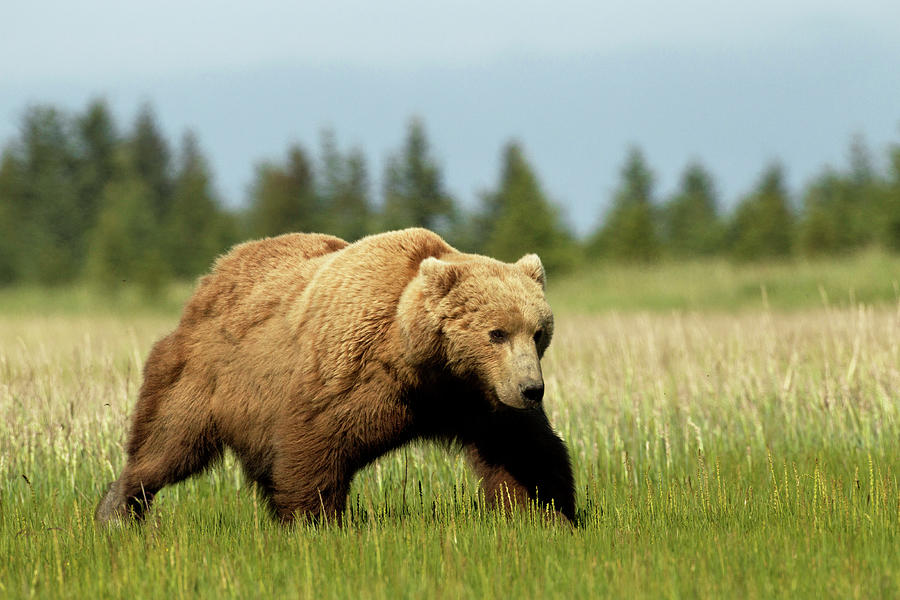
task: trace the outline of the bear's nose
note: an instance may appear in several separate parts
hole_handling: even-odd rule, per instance
[[[521,388],[521,393],[524,398],[533,403],[539,403],[542,401],[544,390],[544,386],[543,382],[532,383],[524,384]]]

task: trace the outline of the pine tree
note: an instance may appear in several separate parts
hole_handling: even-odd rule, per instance
[[[890,147],[888,152],[889,170],[889,178],[891,186],[900,186],[900,144],[895,144]]]
[[[24,221],[25,193],[23,188],[24,170],[12,148],[6,148],[0,157],[0,285],[10,284],[21,277],[22,255],[29,250],[22,237]]]
[[[454,202],[444,188],[442,175],[439,166],[432,156],[423,125],[419,119],[412,119],[409,124],[407,135],[402,151],[389,157],[384,178],[384,225],[388,230],[414,226],[423,227],[444,233],[452,228],[452,220],[455,215]]]
[[[345,167],[343,158],[338,147],[335,132],[328,127],[320,132],[320,146],[319,167],[316,179],[322,206],[328,206],[331,202],[340,192],[345,176]]]
[[[558,272],[571,267],[574,261],[575,246],[573,238],[564,225],[557,208],[547,198],[533,169],[525,157],[521,144],[510,141],[503,150],[502,167],[497,190],[485,196],[484,226],[486,237],[483,250],[486,254],[508,262],[516,260],[525,254],[533,252],[540,255],[546,269],[550,272]]]
[[[850,171],[849,178],[852,183],[859,186],[863,186],[873,182],[876,178],[876,171],[873,165],[874,162],[870,151],[864,137],[857,135],[852,138],[848,153],[849,157]]]
[[[167,261],[174,275],[184,278],[195,276],[208,270],[213,259],[233,242],[235,237],[227,215],[214,195],[208,164],[200,149],[196,136],[190,132],[186,132],[182,140],[179,162],[174,183],[171,208],[163,228]]]
[[[788,256],[792,249],[794,218],[785,184],[783,168],[777,163],[768,167],[762,175],[755,191],[742,200],[736,211],[730,227],[729,236],[732,256],[742,260],[752,260]]]
[[[840,234],[842,239],[841,248],[857,248],[879,242],[879,232],[884,228],[877,226],[873,227],[874,223],[883,224],[885,215],[883,197],[884,181],[874,166],[874,161],[863,136],[855,136],[851,141],[848,154],[850,168],[848,176],[844,178],[840,203],[836,206],[843,214],[835,217],[842,219]]]
[[[807,255],[835,253],[849,250],[856,245],[852,229],[853,216],[852,211],[852,199],[848,197],[848,182],[832,170],[828,170],[809,185],[804,195],[804,208],[801,219],[798,224],[798,246],[800,251]]]
[[[889,174],[882,187],[880,197],[883,202],[883,213],[880,219],[879,236],[882,245],[893,252],[900,252],[900,145],[894,145],[889,150],[888,156],[889,166]]]
[[[114,120],[106,103],[102,100],[94,100],[89,105],[83,115],[78,118],[76,123],[78,199],[80,218],[79,227],[84,231],[89,231],[96,223],[104,188],[115,177],[116,163],[116,154],[119,141]]]
[[[28,252],[23,252],[20,272],[24,278],[48,284],[72,280],[79,274],[83,247],[82,216],[77,195],[77,154],[71,142],[70,122],[62,113],[51,107],[36,106],[29,109],[25,115],[19,152],[23,179],[20,211],[21,225],[21,240],[28,246]]]
[[[130,143],[130,155],[133,162],[132,167],[138,177],[144,181],[149,191],[153,218],[157,223],[161,223],[166,219],[171,205],[173,184],[171,170],[171,153],[167,142],[159,128],[152,108],[145,104],[138,113]]]
[[[251,232],[258,237],[272,236],[290,232],[308,232],[321,230],[322,220],[318,210],[318,201],[311,163],[303,149],[295,145],[289,149],[285,166],[267,163],[258,166],[251,194],[249,213]]]
[[[808,186],[804,194],[804,208],[798,227],[798,247],[806,255],[816,254],[846,252],[879,242],[891,248],[892,212],[888,181],[876,170],[871,154],[862,137],[858,136],[852,140],[848,153],[848,170],[842,173],[829,168]]]
[[[367,168],[365,158],[360,150],[355,149],[344,155],[339,151],[333,131],[324,130],[321,137],[320,175],[317,179],[320,185],[319,202],[324,231],[350,241],[361,238],[370,232],[371,210],[369,199],[369,185]]]
[[[679,190],[664,208],[663,216],[666,248],[675,256],[683,257],[713,254],[720,248],[722,233],[722,229],[717,212],[716,194],[712,178],[699,162],[688,166],[683,173]]]
[[[351,241],[361,238],[371,232],[372,211],[369,198],[369,185],[368,170],[364,154],[358,148],[350,151],[345,160],[345,177],[338,196],[333,199],[335,215],[338,215],[341,226],[339,230],[340,237]]]
[[[132,170],[123,167],[120,175],[104,188],[98,220],[91,234],[86,268],[89,279],[106,291],[113,293],[130,284],[138,284],[148,295],[157,295],[168,274],[159,240],[158,232],[153,213],[153,203],[154,193],[145,180]]]
[[[654,217],[653,193],[654,177],[648,166],[640,149],[635,147],[630,150],[621,171],[621,183],[615,194],[612,207],[602,227],[593,235],[588,244],[588,253],[593,256],[629,261],[650,261],[658,258],[660,254],[660,244]]]

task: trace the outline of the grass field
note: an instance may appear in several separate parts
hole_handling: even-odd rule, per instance
[[[143,361],[154,339],[175,325],[178,289],[162,313],[90,298],[64,300],[65,293],[6,292],[0,300],[0,597],[314,597],[319,598],[694,597],[896,597],[900,590],[900,318],[890,268],[837,266],[831,271],[795,275],[798,286],[817,291],[804,305],[787,283],[762,296],[760,280],[790,282],[791,266],[772,267],[771,280],[741,269],[722,276],[694,264],[674,273],[612,271],[563,282],[550,292],[557,309],[557,334],[545,361],[548,412],[572,452],[578,489],[579,528],[546,525],[534,512],[487,512],[461,457],[432,446],[415,446],[382,459],[355,480],[345,525],[284,529],[270,521],[231,459],[203,476],[163,491],[143,528],[96,528],[92,521],[93,505],[124,462],[123,443]],[[664,289],[682,297],[717,281],[725,287],[717,301],[698,305],[660,296]],[[876,305],[858,303],[865,285],[874,286]],[[634,306],[659,310],[622,310],[630,296]]]

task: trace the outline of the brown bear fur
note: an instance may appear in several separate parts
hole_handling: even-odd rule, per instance
[[[573,476],[565,445],[554,433],[540,404],[543,388],[539,361],[552,336],[552,315],[543,295],[544,271],[535,254],[509,265],[486,257],[459,253],[429,230],[411,229],[367,237],[353,244],[321,234],[290,234],[239,245],[217,261],[211,274],[202,278],[175,331],[156,343],[149,354],[127,446],[128,462],[97,508],[96,518],[103,522],[131,514],[140,518],[159,489],[203,470],[228,447],[236,453],[250,479],[256,482],[276,515],[285,521],[301,516],[340,519],[354,473],[382,455],[414,439],[445,440],[463,445],[490,501],[522,504],[533,498],[574,520]]]

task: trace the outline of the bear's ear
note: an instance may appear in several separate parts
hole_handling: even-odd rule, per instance
[[[462,268],[459,264],[447,262],[434,257],[427,257],[419,264],[419,273],[424,279],[426,283],[426,289],[432,294],[437,297],[442,297],[447,295],[450,291],[458,282],[462,275]]]
[[[542,289],[545,288],[546,277],[544,268],[540,259],[537,254],[527,254],[518,260],[515,265],[523,271],[540,285]]]

